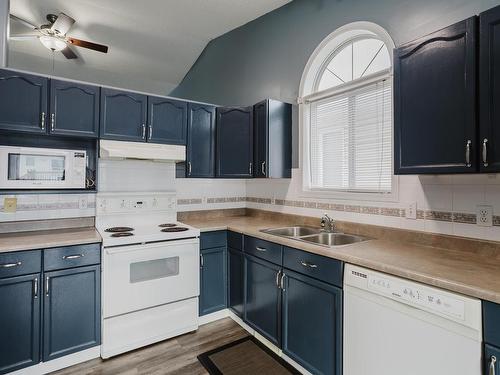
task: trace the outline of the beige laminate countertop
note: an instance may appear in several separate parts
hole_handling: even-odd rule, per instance
[[[83,227],[85,228],[56,229],[39,231],[17,232],[0,234],[0,253],[5,252],[47,248],[54,247],[75,245],[101,242],[101,238],[97,231],[94,227]]]
[[[324,256],[341,260],[345,262],[431,285],[473,297],[500,303],[500,254],[482,254],[474,251],[452,250],[409,243],[390,242],[383,240],[373,240],[334,248],[330,248],[259,232],[263,229],[291,225],[290,221],[280,221],[275,219],[247,216],[241,217],[224,217],[213,219],[204,219],[184,220],[185,223],[200,229],[201,232],[226,229]]]

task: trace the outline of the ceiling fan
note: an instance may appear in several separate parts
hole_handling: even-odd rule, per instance
[[[75,20],[62,12],[59,15],[49,14],[45,17],[49,23],[40,26],[36,26],[29,22],[23,19],[11,14],[10,17],[26,26],[37,33],[31,34],[10,35],[10,40],[31,40],[37,38],[47,49],[54,51],[59,51],[68,59],[74,59],[78,57],[69,45],[72,45],[89,49],[104,53],[108,52],[107,46],[71,37],[66,35],[69,30],[75,22]]]

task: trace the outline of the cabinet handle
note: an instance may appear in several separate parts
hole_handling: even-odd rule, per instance
[[[280,287],[280,275],[282,271],[280,270],[279,270],[276,275],[276,281],[275,279],[276,285],[279,289]]]
[[[38,297],[38,278],[35,278],[33,281],[34,294],[34,298],[37,299]]]
[[[149,132],[148,139],[151,140],[152,138],[152,133],[153,129],[152,125],[149,125]]]
[[[41,112],[41,130],[45,130],[45,112]]]
[[[76,259],[84,257],[84,254],[76,254],[72,255],[66,255],[61,258],[64,260],[69,260]]]
[[[145,124],[142,124],[142,139],[145,139],[146,135],[146,128]]]
[[[483,141],[483,145],[482,154],[483,163],[484,167],[488,167],[487,151],[487,147],[488,139],[485,138]]]
[[[192,172],[192,167],[191,162],[188,162],[188,175],[190,176]]]
[[[285,291],[286,290],[284,286],[284,280],[285,276],[286,276],[284,272],[283,271],[280,279],[280,289],[281,287],[282,291]]]
[[[263,176],[266,176],[266,171],[265,167],[266,163],[264,160],[261,165],[261,171]]]
[[[46,278],[45,289],[45,295],[48,296],[49,296],[49,284],[50,280],[48,275]]]
[[[302,261],[300,262],[302,266],[312,268],[317,268],[317,265],[306,261]]]
[[[265,248],[257,246],[255,249],[258,251],[262,252],[266,252],[268,250]]]
[[[465,160],[466,158],[466,167],[471,167],[470,157],[471,151],[471,146],[472,142],[471,140],[467,140],[466,147]]]
[[[249,174],[252,175],[253,167],[253,163],[250,162],[249,165]]]
[[[489,374],[487,375],[496,375],[496,369],[495,371],[496,366],[496,362],[497,360],[496,356],[491,356],[490,359]]]
[[[203,268],[204,266],[204,259],[203,254],[200,254],[200,268]]]
[[[55,129],[55,115],[53,112],[51,115],[51,131],[53,132]]]
[[[10,263],[0,264],[0,268],[10,268],[19,266],[23,263],[20,261],[16,261],[18,262]]]

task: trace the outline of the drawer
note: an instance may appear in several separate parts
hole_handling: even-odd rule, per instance
[[[200,234],[200,248],[205,249],[219,247],[225,247],[227,243],[227,234],[225,230],[222,231],[204,232]]]
[[[483,318],[484,340],[486,343],[500,347],[500,305],[492,302],[483,301],[482,305],[483,309]]]
[[[228,231],[227,233],[228,247],[242,251],[243,249],[243,235],[239,233]]]
[[[282,246],[278,244],[263,240],[253,237],[248,236],[244,236],[244,252],[253,255],[257,257],[271,262],[280,265],[282,264]]]
[[[41,250],[35,250],[31,251],[26,251],[12,252],[0,253],[0,278],[23,275],[41,272]]]
[[[341,261],[334,259],[310,253],[293,248],[285,247],[284,249],[283,262],[283,267],[317,279],[342,288],[343,280],[343,265]]]
[[[88,244],[82,245],[52,248],[44,250],[44,271],[48,271],[89,265],[100,264],[100,244]]]

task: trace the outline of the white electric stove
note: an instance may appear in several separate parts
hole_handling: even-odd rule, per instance
[[[176,221],[176,193],[98,193],[96,200],[96,226],[103,239],[102,248],[102,300],[103,308],[101,357],[106,358],[184,333],[198,329],[199,263],[199,230]]]

